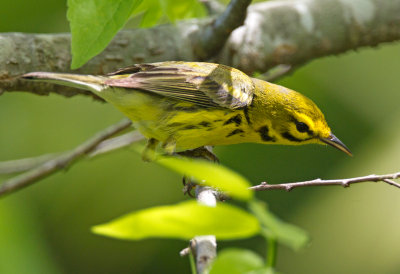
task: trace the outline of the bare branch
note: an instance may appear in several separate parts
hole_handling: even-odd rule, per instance
[[[216,237],[213,235],[205,235],[201,236],[194,237],[190,242],[189,247],[185,248],[179,252],[180,256],[186,256],[192,253],[196,260],[196,265],[197,273],[203,274],[208,273],[209,268],[212,262],[216,256],[216,246],[217,248]],[[217,191],[213,190],[211,187],[198,185],[196,189],[196,196],[198,203],[212,207],[215,207],[217,204]]]
[[[381,181],[383,181],[389,184],[390,185],[392,185],[396,187],[400,188],[400,184],[397,183],[392,180],[388,179],[384,179]]]
[[[250,188],[255,191],[276,190],[276,189],[290,191],[295,188],[301,187],[318,186],[326,186],[339,185],[345,187],[349,187],[351,184],[367,182],[384,182],[394,186],[400,188],[400,184],[391,180],[400,178],[400,172],[397,173],[381,175],[371,175],[360,177],[351,178],[343,179],[325,180],[317,179],[308,181],[287,183],[279,184],[269,184],[264,182],[259,185],[254,186]]]
[[[49,154],[41,155],[40,156],[21,159],[6,161],[0,162],[0,174],[9,174],[21,172],[34,168],[50,160],[55,158],[57,154],[53,153]]]
[[[238,27],[242,25],[246,17],[247,6],[251,3],[251,0],[231,0],[225,11],[214,21],[208,25],[206,27],[197,37],[194,48],[196,54],[200,60],[205,60],[217,54],[221,49],[224,45],[232,31]]]
[[[250,74],[254,72],[264,72],[280,64],[290,65],[296,67],[316,58],[340,53],[366,46],[375,46],[381,43],[400,40],[400,0],[383,1],[379,0],[368,0],[360,1],[360,6],[355,6],[349,1],[336,0],[300,1],[268,1],[251,5],[248,9],[245,24],[232,31],[221,52],[211,61],[232,66]],[[179,60],[191,61],[200,59],[195,50],[196,45],[192,41],[198,41],[211,21],[210,17],[205,19],[182,21],[175,24],[158,26],[153,28],[121,31],[104,51],[81,68],[75,73],[92,74],[103,74],[134,63]],[[0,35],[0,93],[7,91],[25,91],[41,95],[45,95],[52,92],[67,96],[82,94],[93,96],[88,92],[79,91],[75,89],[45,84],[37,82],[17,80],[16,76],[33,71],[47,71],[70,72],[70,34],[32,34],[8,33]]]
[[[96,149],[96,148],[101,142],[117,133],[122,131],[130,126],[131,124],[130,120],[125,119],[120,122],[107,128],[103,131],[99,132],[90,139],[86,141],[74,149],[66,152],[28,171],[6,181],[0,185],[0,197],[30,185],[56,172],[69,166],[79,159],[83,156]]]
[[[319,57],[337,54],[367,46],[372,47],[384,42],[400,40],[400,0],[383,1],[379,0],[361,0],[359,7],[350,2],[338,0],[328,0],[312,1],[303,0],[299,1],[268,1],[255,4],[249,7],[245,24],[233,31],[222,52],[218,59],[219,63],[230,65],[248,73],[257,72],[264,72],[277,65],[284,64],[298,66]]]
[[[197,273],[202,274],[208,273],[209,268],[212,262],[216,256],[216,247],[217,249],[216,237],[213,235],[204,235],[202,236],[198,236],[193,239],[190,246],[193,253],[196,259],[196,263]],[[217,205],[217,201],[215,193],[216,191],[210,187],[204,186],[196,186],[196,196],[198,203],[212,207],[214,207]]]
[[[146,139],[139,131],[133,131],[123,135],[105,140],[100,143],[91,151],[86,154],[91,158],[125,147],[137,142]],[[61,153],[53,153],[49,154],[42,155],[35,157],[13,160],[0,162],[0,174],[8,174],[17,173],[29,170],[43,164],[48,161],[53,160]]]
[[[132,144],[145,139],[145,137],[138,131],[133,131],[120,136],[109,139],[107,139],[103,141],[92,150],[88,155],[91,158],[96,156],[116,150],[121,148],[126,147]]]
[[[187,248],[182,249],[179,253],[181,257],[187,256],[189,255],[191,251],[190,247],[185,247]]]

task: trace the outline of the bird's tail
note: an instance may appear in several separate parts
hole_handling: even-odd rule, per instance
[[[66,86],[87,90],[94,92],[98,92],[105,88],[104,82],[106,78],[101,76],[85,75],[72,74],[64,73],[40,72],[31,72],[33,73],[28,73],[21,76],[21,78],[46,82],[53,83]]]

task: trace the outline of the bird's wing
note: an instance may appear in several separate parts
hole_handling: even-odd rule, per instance
[[[208,63],[192,62],[161,62],[163,63],[141,64],[119,70],[109,75],[105,83],[107,86],[138,89],[179,100],[190,102],[203,107],[220,107],[232,109],[242,108],[250,104],[252,100],[254,91],[254,84],[250,77],[238,70],[222,65]]]

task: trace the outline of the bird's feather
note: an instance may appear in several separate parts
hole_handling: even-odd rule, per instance
[[[183,62],[165,62],[161,63],[145,64],[136,65],[122,69],[108,75],[108,79],[104,83],[109,86],[138,89],[154,93],[163,96],[179,100],[190,102],[203,107],[218,107],[232,109],[242,108],[250,104],[252,100],[254,91],[254,85],[250,77],[243,73],[235,69],[221,65],[211,64],[203,64]]]

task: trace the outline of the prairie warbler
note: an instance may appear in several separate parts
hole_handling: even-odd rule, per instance
[[[331,131],[321,111],[311,100],[297,92],[268,82],[250,77],[236,69],[222,65],[210,63],[170,61],[166,62],[134,65],[104,76],[84,75],[60,73],[36,72],[25,74],[23,78],[44,81],[89,90],[113,105],[126,115],[149,141],[143,155],[144,159],[151,159],[152,154],[159,144],[166,153],[196,149],[208,146],[232,144],[248,142],[271,144],[296,145],[315,143],[328,144],[350,155],[350,151]]]

